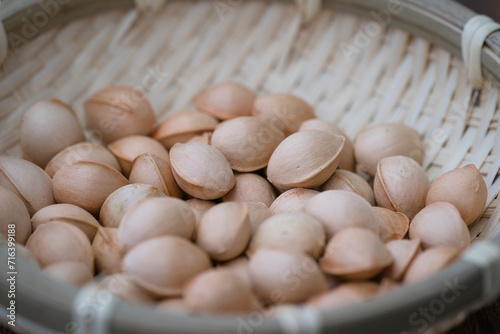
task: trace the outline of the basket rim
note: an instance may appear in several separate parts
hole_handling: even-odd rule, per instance
[[[376,328],[385,332],[394,332],[402,330],[409,326],[408,317],[400,316],[396,321],[385,318],[380,315],[407,314],[422,305],[429,305],[442,290],[446,279],[452,277],[460,277],[460,283],[471,287],[461,295],[443,313],[436,317],[436,321],[445,319],[451,315],[478,305],[482,300],[485,284],[485,274],[480,267],[462,259],[437,275],[421,283],[406,287],[403,291],[397,290],[371,301],[332,312],[324,311],[319,313],[321,320],[318,332],[349,332],[354,328],[360,331],[368,332]],[[395,16],[391,24],[422,37],[445,48],[453,54],[460,55],[460,36],[464,23],[476,13],[450,0],[435,3],[431,0],[402,0],[403,11]],[[19,270],[24,275],[18,275],[19,286],[24,285],[23,291],[18,290],[19,298],[35,298],[35,303],[21,305],[24,314],[47,327],[65,331],[65,324],[71,323],[71,309],[63,306],[70,305],[76,294],[76,289],[61,285],[45,277],[39,277],[39,271],[21,259],[18,264]],[[240,325],[236,316],[216,316],[204,317],[200,316],[164,315],[160,317],[149,309],[119,301],[111,325],[112,329],[122,333],[135,333],[139,329],[149,328],[151,332],[175,333],[191,331],[214,332],[232,332]],[[130,8],[135,4],[132,0],[75,0],[66,4],[60,16],[56,15],[40,32],[82,16],[93,14],[106,10]],[[482,52],[483,70],[488,79],[500,88],[500,31],[489,36]],[[384,10],[392,0],[343,0],[331,1],[325,0],[323,7],[367,17],[373,11]],[[0,18],[4,23],[7,33],[19,31],[19,18],[28,13],[40,4],[37,0],[9,2],[1,7]],[[265,319],[261,326],[254,329],[256,333],[277,333],[282,331],[276,318]],[[59,309],[51,305],[53,311],[62,315],[56,324],[45,316],[50,311],[45,307],[43,312],[38,311],[51,299],[61,302]],[[500,233],[491,240],[500,246]],[[2,304],[6,304],[6,293],[0,297]],[[163,328],[166,322],[170,323],[172,328],[168,329]],[[364,314],[363,321],[355,315]],[[6,247],[3,243],[0,249],[3,253]],[[2,263],[1,267],[7,272],[6,264]],[[409,304],[409,295],[415,297]]]

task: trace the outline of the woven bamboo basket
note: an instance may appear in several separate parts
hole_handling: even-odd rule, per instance
[[[170,113],[189,107],[189,98],[203,87],[226,80],[238,81],[259,92],[290,92],[303,98],[314,106],[318,117],[336,123],[353,139],[365,126],[384,121],[403,122],[416,128],[424,137],[426,152],[423,165],[432,181],[444,172],[471,163],[479,168],[489,189],[487,205],[481,218],[469,228],[473,245],[460,260],[439,274],[421,283],[400,289],[360,304],[325,312],[316,312],[304,307],[280,312],[270,317],[256,312],[239,316],[201,316],[160,313],[152,309],[131,305],[111,297],[98,299],[89,287],[79,291],[47,278],[21,258],[17,258],[17,328],[43,333],[377,333],[423,332],[464,315],[493,299],[500,292],[500,176],[500,112],[498,96],[500,73],[500,31],[489,35],[481,52],[482,71],[487,80],[480,92],[473,89],[461,58],[461,36],[464,25],[475,13],[452,1],[416,0],[325,0],[316,14],[317,1],[279,2],[228,0],[200,1],[170,1],[157,8],[155,2],[125,0],[6,0],[0,7],[0,16],[11,48],[0,70],[0,153],[21,156],[18,131],[22,114],[38,100],[55,97],[73,106],[83,122],[83,101],[100,88],[115,84],[133,86],[145,93],[161,121]],[[6,260],[0,264],[2,274],[0,300],[2,305],[7,305]],[[430,310],[429,317],[419,313],[422,308]],[[2,244],[1,254],[6,254],[6,246]],[[444,297],[451,290],[454,298]]]

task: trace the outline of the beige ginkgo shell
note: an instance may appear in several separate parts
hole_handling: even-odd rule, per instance
[[[359,195],[367,200],[372,206],[375,205],[374,193],[369,183],[360,176],[348,170],[337,169],[329,179],[320,187],[320,191],[333,190],[340,190],[349,191]]]
[[[132,276],[120,273],[114,274],[105,276],[98,284],[99,289],[105,292],[112,294],[117,297],[125,301],[136,304],[143,305],[147,305],[155,303],[155,298],[149,293],[144,289],[137,284]]]
[[[91,242],[94,238],[98,230],[101,226],[97,220],[87,211],[75,205],[69,204],[55,204],[44,207],[40,210],[32,217],[31,222],[33,230],[34,232],[41,225],[53,221],[65,222],[73,225],[77,227],[85,233]]]
[[[235,186],[235,180],[233,172],[227,160],[222,153],[212,146],[200,143],[192,143],[182,144],[178,143],[171,148],[170,153],[170,160],[173,173],[175,179],[180,188],[188,194],[196,198],[210,200],[220,198],[229,192]]]
[[[98,231],[92,244],[95,260],[96,271],[100,273],[104,273],[108,274],[119,273],[122,271],[122,254],[119,243],[118,234],[118,228],[102,227]]]
[[[405,239],[401,240],[393,240],[386,243],[386,247],[392,255],[394,261],[392,265],[386,269],[383,273],[383,277],[386,277],[396,281],[400,281],[404,276],[408,268],[412,262],[415,258],[421,252],[420,243],[420,239],[416,239],[410,240]]]
[[[419,282],[435,274],[443,269],[453,262],[461,253],[462,249],[450,247],[432,247],[420,253],[412,262],[406,272],[403,282],[406,284],[411,284]]]
[[[196,313],[205,313],[209,314],[220,313],[246,313],[252,311],[252,294],[251,287],[239,276],[228,270],[215,270],[213,269],[202,273],[189,282],[184,291],[184,297],[186,305],[190,310]]]
[[[204,132],[201,134],[193,137],[187,141],[185,142],[188,143],[195,142],[211,145],[211,141],[213,133],[212,131],[206,131],[208,132]]]
[[[325,229],[326,235],[328,239],[341,230],[350,227],[362,227],[370,230],[378,235],[379,233],[379,226],[378,221],[369,203],[363,198],[355,193],[339,190],[329,190],[321,193],[310,199],[305,208],[305,213],[310,215],[320,221]]]
[[[249,259],[244,256],[239,257],[227,262],[219,263],[216,268],[219,270],[224,270],[229,271],[240,277],[250,288],[251,286],[251,281],[249,271]]]
[[[26,244],[26,248],[31,251],[42,268],[55,263],[60,262],[73,261],[80,262],[86,265],[93,274],[94,270],[94,257],[91,245],[87,236],[78,228],[70,224],[61,222],[50,222],[40,225],[35,232],[31,235]]]
[[[122,187],[129,184],[128,180],[115,169],[106,164],[90,161],[77,161],[60,168],[53,178],[54,197],[58,203],[67,203],[76,205],[88,211],[92,214],[98,214],[103,204],[110,194]]]
[[[250,116],[252,112],[252,108],[256,97],[255,93],[243,85],[235,82],[225,82],[223,83],[215,84],[197,93],[192,99],[193,104],[200,110],[219,119],[225,120],[243,116]]]
[[[340,277],[344,279],[357,280],[370,279],[377,275],[383,270],[388,267],[394,262],[391,254],[383,242],[379,239],[378,235],[365,228],[354,227],[344,229],[335,234],[329,241],[324,251],[324,255],[320,262],[320,265],[324,272]]]
[[[419,133],[414,129],[401,123],[382,123],[367,128],[358,134],[354,145],[354,149],[356,161],[360,169],[370,175],[374,176],[377,170],[377,164],[383,159],[387,157],[400,155],[412,158],[419,164],[422,162],[424,151],[423,142]]]
[[[404,213],[410,220],[425,206],[425,200],[430,187],[430,181],[424,170],[414,159],[404,156],[391,156],[381,160],[377,166],[377,170],[374,183],[374,193],[378,206]]]
[[[203,216],[198,226],[196,238],[196,243],[208,253],[213,260],[220,261],[227,261],[235,258],[244,252],[251,237],[251,227],[249,217],[249,208],[245,203],[239,202],[225,202],[217,205],[209,209]]]
[[[475,165],[469,164],[464,167],[452,170],[442,175],[434,181],[428,192],[426,200],[426,206],[436,202],[448,202],[454,205],[459,211],[466,224],[470,225],[483,213],[487,200],[488,190],[485,182]]]
[[[82,161],[82,160],[99,162],[111,166],[121,172],[121,167],[117,160],[111,152],[101,145],[87,142],[83,142],[67,147],[54,156],[45,167],[45,172],[52,178],[58,170],[63,166],[76,161]]]
[[[344,137],[317,130],[309,130],[295,133],[291,135],[281,142],[273,153],[269,161],[267,172],[268,180],[274,185],[281,190],[285,190],[298,187],[311,188],[317,187],[325,182],[330,178],[337,168],[344,143]]]
[[[174,114],[168,117],[159,125],[154,134],[153,137],[161,143],[168,149],[177,143],[183,143],[187,142],[194,137],[202,134],[208,131],[213,131],[219,122],[219,121],[210,115],[198,111],[186,110]]]
[[[346,306],[352,304],[361,302],[378,294],[379,290],[379,285],[374,282],[368,281],[354,281],[352,282],[346,282],[331,290],[324,292],[313,297],[307,301],[307,305],[315,309],[323,310]]]
[[[165,160],[169,160],[169,156],[167,150],[156,140],[152,138],[144,136],[135,135],[121,138],[109,144],[108,148],[118,161],[125,176],[128,176],[130,172],[132,162],[140,155],[144,153],[151,153]]]
[[[137,284],[152,294],[157,297],[172,297],[181,296],[185,285],[187,282],[202,272],[212,267],[210,259],[205,251],[184,238],[167,235],[147,240],[139,244],[128,252],[123,259],[123,272],[132,276]]]
[[[421,210],[413,219],[410,225],[409,232],[410,239],[420,239],[422,244],[423,249],[440,246],[447,247],[466,248],[470,246],[471,237],[467,226],[462,218],[458,209],[453,205],[447,202],[434,202]]]
[[[252,284],[254,290],[261,300],[266,303],[280,304],[287,303],[299,303],[305,301],[309,298],[328,289],[327,279],[313,258],[300,253],[291,253],[273,249],[259,249],[250,260],[249,265],[249,271]]]
[[[97,92],[85,101],[85,113],[87,126],[93,131],[96,136],[102,138],[104,143],[110,143],[124,137],[134,135],[148,135],[154,131],[156,119],[151,106],[144,95],[139,91],[131,87],[116,86],[105,88]]]
[[[72,261],[67,262],[59,262],[46,266],[43,270],[44,273],[53,278],[59,281],[65,282],[76,287],[81,287],[86,284],[93,280],[93,274],[86,265],[80,262]]]
[[[241,173],[235,175],[235,186],[226,194],[222,198],[222,202],[260,202],[269,207],[276,198],[276,192],[270,183],[265,179],[259,175],[252,173]]]
[[[57,99],[39,101],[29,108],[23,115],[20,128],[20,142],[24,157],[42,168],[60,151],[69,146],[85,140],[84,133],[76,115],[70,107]]]
[[[408,231],[410,223],[409,219],[405,214],[381,207],[371,207],[376,217],[379,224],[379,232],[381,240],[387,243],[388,241],[403,239],[406,235]]]
[[[193,235],[196,223],[196,218],[188,204],[178,198],[164,197],[158,198],[147,198],[137,203],[128,210],[123,217],[119,226],[118,231],[119,241],[121,249],[125,252],[129,250],[133,247],[146,240],[165,235],[174,235],[191,240]]]
[[[32,232],[32,228],[29,213],[24,203],[16,194],[4,187],[0,186],[0,237],[7,238],[9,234],[14,235],[16,244],[21,245],[25,244]],[[11,228],[13,224],[15,227]]]
[[[193,233],[193,240],[195,240],[197,232],[197,229],[203,215],[212,207],[216,205],[216,203],[212,201],[202,200],[196,198],[192,198],[185,201],[186,205],[187,203],[192,210],[192,211],[195,216],[196,222],[195,229]]]
[[[274,125],[285,134],[286,137],[297,131],[302,123],[307,120],[315,117],[312,107],[300,98],[290,94],[274,93],[275,94],[260,95],[255,101],[252,112],[252,115]]]
[[[133,183],[122,187],[116,190],[107,197],[101,208],[99,215],[101,224],[106,227],[119,227],[121,222],[122,218],[129,209],[137,203],[147,198],[166,197],[164,193],[154,186],[147,184]]]
[[[305,212],[305,208],[309,200],[320,192],[311,189],[301,188],[294,188],[286,191],[279,195],[273,202],[270,207],[270,209],[274,214],[289,213],[301,213]]]
[[[138,183],[149,184],[156,187],[166,195],[169,196],[180,198],[182,197],[182,192],[176,182],[171,169],[170,160],[166,160],[150,153],[143,153],[134,160],[131,166],[129,177],[129,181],[132,183]]]
[[[0,186],[5,187],[19,197],[25,204],[31,217],[36,212],[46,206],[54,204],[54,197],[52,180],[40,167],[28,161],[18,158],[7,156],[0,156]]]
[[[272,154],[276,148],[285,138],[281,130],[280,130],[270,123],[258,118],[249,116],[247,117],[239,117],[223,122],[217,126],[211,138],[211,145],[218,149],[227,159],[232,169],[241,172],[249,172],[258,170],[266,167]]]
[[[272,212],[264,203],[258,202],[245,202],[249,210],[249,217],[251,228],[251,233],[253,237],[257,229],[262,222],[274,215]]]
[[[344,131],[333,124],[329,122],[319,119],[311,119],[302,123],[298,131],[311,130],[318,130],[328,132],[334,134],[343,136],[345,139],[344,146],[341,155],[338,168],[341,169],[350,171],[355,172],[355,163],[353,143]]]
[[[267,248],[276,249],[291,252],[296,252],[305,254],[314,258],[318,258],[322,253],[326,242],[326,235],[322,224],[317,220],[311,216],[304,214],[282,214],[275,215],[262,222],[256,231],[251,240],[246,252],[247,256],[251,257],[254,253],[260,249]]]

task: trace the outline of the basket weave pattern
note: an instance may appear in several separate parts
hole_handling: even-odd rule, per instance
[[[498,90],[487,82],[481,97],[481,105],[475,108],[469,119],[467,112],[471,90],[462,61],[448,52],[403,31],[380,24],[376,28],[371,21],[324,9],[310,25],[301,28],[301,18],[294,5],[282,3],[230,1],[222,7],[211,1],[173,1],[158,11],[145,13],[116,11],[85,18],[51,30],[9,55],[0,73],[0,152],[21,157],[18,132],[22,115],[36,101],[47,98],[58,98],[74,107],[83,123],[83,101],[99,89],[111,85],[134,86],[146,94],[160,120],[172,113],[191,107],[189,100],[194,93],[212,83],[230,80],[238,81],[259,92],[290,92],[303,98],[314,107],[319,118],[336,123],[353,139],[366,126],[384,121],[405,123],[416,128],[423,135],[426,151],[423,165],[432,181],[446,171],[472,163],[479,167],[489,189],[488,206],[480,220],[471,226],[471,239],[489,239],[500,226],[500,200],[496,198],[500,190],[500,151]]]

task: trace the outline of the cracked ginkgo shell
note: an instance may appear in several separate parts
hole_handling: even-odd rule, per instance
[[[220,198],[229,192],[235,186],[235,180],[233,172],[227,160],[222,153],[212,146],[200,143],[189,143],[183,144],[179,143],[174,145],[170,151],[170,160],[173,174],[176,181],[180,188],[188,194],[194,197],[201,199],[210,200]]]
[[[329,241],[325,249],[323,257],[319,263],[324,272],[346,279],[360,280],[365,279],[369,279],[377,275],[383,270],[388,267],[394,262],[391,254],[383,242],[379,239],[378,235],[367,229],[355,227],[343,229],[334,235]]]
[[[374,193],[378,206],[404,213],[410,220],[425,206],[425,200],[430,187],[430,181],[424,170],[414,159],[404,156],[393,156],[382,159],[377,166],[377,170],[374,183]]]
[[[345,141],[344,137],[317,130],[307,130],[298,132],[291,135],[281,142],[273,153],[269,161],[267,172],[268,180],[274,185],[281,190],[285,190],[298,187],[309,188],[313,188],[319,186],[328,180],[335,171],[339,163],[342,150]]]
[[[135,282],[141,287],[157,297],[174,297],[182,295],[185,284],[190,280],[202,272],[212,267],[212,264],[209,257],[205,251],[191,242],[182,237],[167,235],[147,240],[139,244],[128,252],[123,259],[123,272],[133,277]]]

